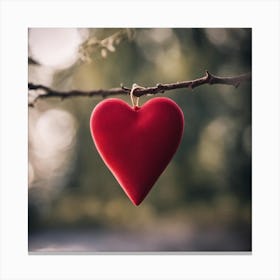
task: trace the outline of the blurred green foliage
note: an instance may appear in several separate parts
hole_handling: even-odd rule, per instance
[[[52,108],[65,110],[73,116],[77,125],[76,142],[66,153],[71,153],[61,179],[54,181],[53,186],[47,189],[42,186],[55,174],[32,181],[29,190],[29,234],[32,235],[36,230],[45,231],[51,229],[88,228],[109,230],[151,231],[166,230],[171,227],[176,231],[189,227],[198,232],[214,228],[221,230],[233,230],[242,240],[244,245],[235,249],[251,250],[251,219],[252,165],[251,142],[252,108],[251,83],[245,83],[236,88],[224,85],[205,85],[192,90],[186,89],[176,90],[163,94],[174,100],[182,108],[185,118],[185,128],[182,142],[175,156],[143,203],[138,207],[133,206],[102,161],[95,148],[89,130],[89,120],[92,110],[103,98],[74,98],[61,101],[57,99],[38,101],[35,107],[29,109],[40,113]],[[66,69],[56,71],[53,77],[52,87],[61,90],[79,89],[84,90],[118,87],[121,83],[128,87],[135,83],[144,86],[194,79],[203,76],[206,69],[211,73],[222,76],[233,76],[251,71],[251,29],[190,29],[181,28],[177,29],[133,29],[129,36],[116,44],[113,51],[106,50],[106,56],[100,47],[96,49],[92,48],[88,54],[91,61],[77,63]],[[97,40],[101,40],[120,31],[120,29],[89,29],[89,35]],[[141,104],[153,97],[147,96],[140,99]],[[30,162],[32,159],[32,145],[29,146]],[[130,103],[129,97],[118,96],[123,99]],[[30,73],[29,80],[35,81]],[[31,163],[36,167],[36,159]],[[40,64],[35,70],[44,67]]]

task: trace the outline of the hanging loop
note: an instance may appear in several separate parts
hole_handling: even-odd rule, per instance
[[[144,89],[144,87],[140,86],[135,83],[132,86],[130,93],[131,103],[132,101],[132,106],[135,107],[135,106],[138,107],[139,105],[139,97],[133,95],[133,92],[137,89]],[[135,97],[135,101],[134,99]]]

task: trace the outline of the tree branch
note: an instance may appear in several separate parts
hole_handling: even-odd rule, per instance
[[[251,80],[251,73],[243,74],[238,76],[228,77],[219,77],[209,73],[207,70],[204,77],[193,80],[180,82],[167,84],[158,84],[154,87],[138,88],[133,92],[133,96],[139,97],[143,95],[150,94],[164,93],[166,91],[177,89],[186,88],[193,89],[199,86],[206,84],[218,84],[231,85],[237,88],[242,82],[249,81]],[[128,94],[130,93],[131,89],[123,86],[119,88],[105,89],[94,90],[90,91],[85,91],[75,90],[64,92],[66,91],[59,91],[55,90],[43,85],[37,85],[32,83],[28,83],[29,95],[31,100],[28,105],[33,107],[35,103],[38,99],[43,99],[55,97],[61,98],[61,99],[73,97],[87,97],[100,96],[105,97],[113,95]],[[31,91],[38,91],[32,95]]]

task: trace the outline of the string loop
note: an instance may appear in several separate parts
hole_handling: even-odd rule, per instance
[[[130,96],[133,108],[134,106],[139,107],[139,97],[133,95],[133,92],[137,89],[144,89],[144,87],[140,86],[135,83],[132,86],[130,93]],[[134,99],[135,97],[135,101]]]

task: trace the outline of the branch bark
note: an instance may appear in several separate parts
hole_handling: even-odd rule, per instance
[[[251,73],[248,73],[237,76],[227,77],[221,77],[213,75],[206,71],[205,75],[200,78],[188,81],[179,82],[167,84],[157,84],[156,86],[143,88],[137,88],[133,93],[134,96],[139,97],[143,95],[150,94],[164,93],[166,91],[185,88],[193,89],[197,87],[205,84],[209,84],[211,85],[216,84],[231,85],[236,88],[243,82],[251,80]],[[122,86],[120,88],[102,89],[87,91],[74,90],[68,91],[58,91],[46,86],[30,83],[28,82],[29,96],[31,100],[28,105],[32,107],[38,99],[45,99],[55,97],[61,98],[61,99],[73,97],[86,97],[101,96],[104,98],[108,96],[114,95],[129,94],[132,89]],[[36,93],[32,95],[31,91],[36,91]]]

